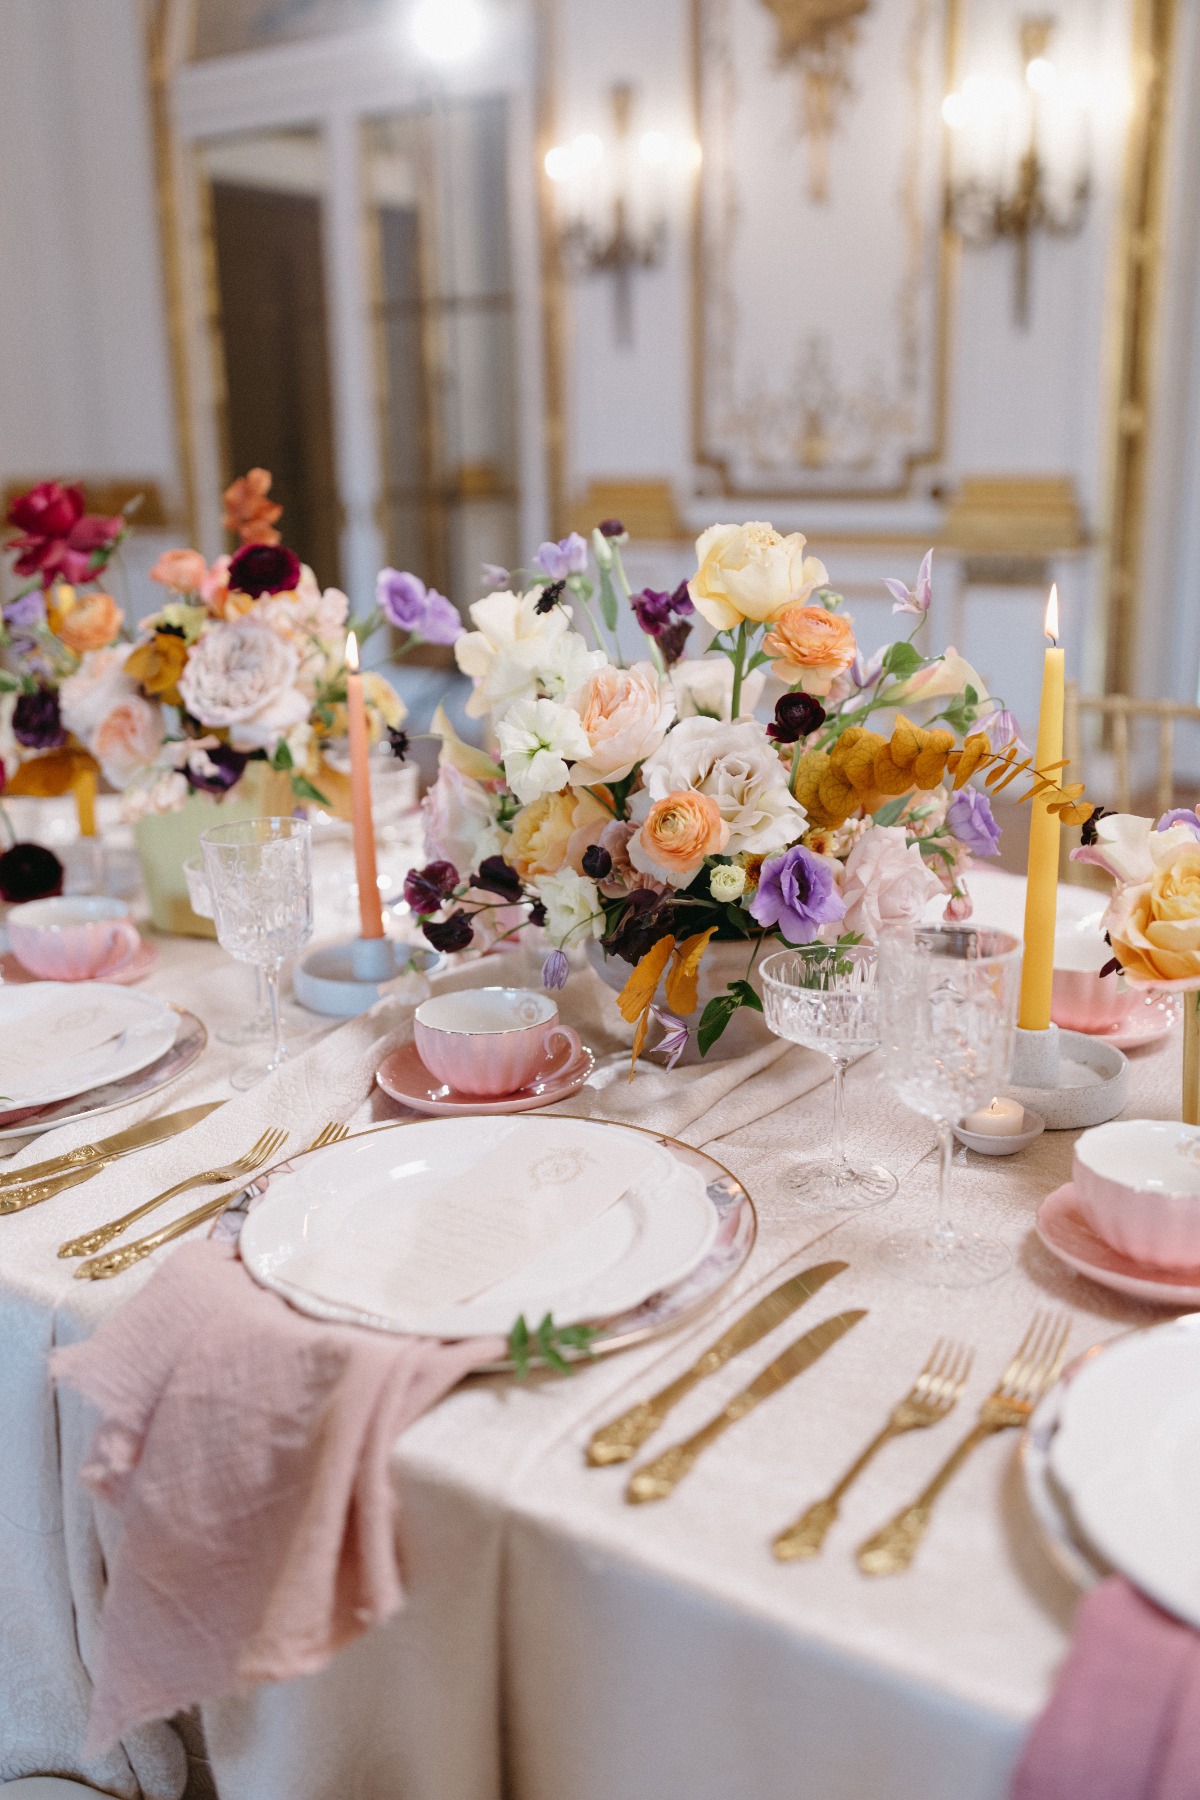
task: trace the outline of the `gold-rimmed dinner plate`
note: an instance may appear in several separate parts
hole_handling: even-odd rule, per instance
[[[108,1113],[137,1100],[161,1092],[194,1065],[208,1043],[206,1028],[196,1015],[173,1004],[170,1009],[177,1017],[174,1042],[159,1058],[131,1074],[45,1106],[0,1113],[0,1141],[25,1140],[81,1119]]]

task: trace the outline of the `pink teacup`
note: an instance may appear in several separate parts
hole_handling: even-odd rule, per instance
[[[11,951],[26,970],[42,979],[62,981],[102,980],[124,968],[142,946],[139,933],[129,918],[129,908],[123,901],[105,896],[59,896],[14,906],[7,921]]]
[[[418,1054],[429,1072],[458,1092],[476,1098],[499,1098],[521,1089],[538,1077],[563,1072],[581,1052],[581,1042],[575,1031],[559,1023],[556,1003],[545,994],[520,988],[486,987],[441,994],[422,1002],[415,1011],[414,1034]],[[565,1051],[547,1066],[556,1044],[562,1042]]]
[[[1052,1021],[1062,1028],[1096,1035],[1111,1030],[1123,1022],[1138,997],[1126,987],[1116,971],[1102,977],[1099,972],[1112,957],[1112,951],[1104,939],[1098,918],[1094,918],[1063,928],[1056,934],[1051,1009]]]

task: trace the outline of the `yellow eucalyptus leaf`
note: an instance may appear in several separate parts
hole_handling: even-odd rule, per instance
[[[675,947],[675,938],[668,935],[655,943],[639,961],[618,997],[618,1007],[627,1022],[634,1023],[651,1005],[661,977]]]
[[[675,1014],[686,1015],[694,1011],[698,1002],[698,975],[700,963],[709,942],[716,929],[714,925],[703,932],[689,937],[675,949],[671,968],[666,978],[665,993],[668,1006]]]

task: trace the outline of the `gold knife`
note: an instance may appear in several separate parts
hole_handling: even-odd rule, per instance
[[[735,1356],[771,1332],[831,1279],[849,1266],[845,1261],[830,1261],[811,1267],[788,1279],[757,1302],[700,1356],[692,1366],[651,1398],[640,1403],[595,1433],[586,1452],[588,1464],[601,1466],[629,1460],[652,1433],[658,1429],[673,1406],[704,1378],[722,1367]]]
[[[866,1309],[856,1309],[831,1317],[796,1340],[739,1393],[713,1419],[690,1438],[670,1448],[632,1475],[625,1492],[626,1502],[634,1504],[665,1498],[691,1469],[701,1452],[727,1429],[817,1361],[835,1343],[866,1316]]]
[[[182,1133],[206,1117],[224,1102],[217,1100],[144,1121],[102,1140],[79,1146],[64,1155],[0,1176],[0,1214],[16,1212],[88,1179],[101,1168],[127,1154]]]

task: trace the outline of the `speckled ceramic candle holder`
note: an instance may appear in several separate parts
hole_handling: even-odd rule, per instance
[[[1076,1129],[1094,1126],[1117,1117],[1127,1105],[1129,1080],[1127,1058],[1118,1048],[1086,1034],[1062,1029],[1052,1024],[1045,1032],[1016,1029],[1011,1077],[1003,1092],[1042,1116],[1049,1130]]]

